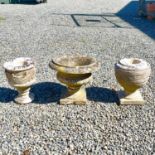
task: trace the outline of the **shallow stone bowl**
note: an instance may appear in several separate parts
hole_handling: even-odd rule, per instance
[[[63,57],[57,58],[52,60],[49,65],[52,69],[57,70],[59,72],[71,74],[85,74],[90,73],[96,71],[99,67],[99,63],[95,60],[96,59],[91,57],[85,56],[65,56]]]

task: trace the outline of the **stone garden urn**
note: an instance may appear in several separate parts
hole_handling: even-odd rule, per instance
[[[29,103],[34,99],[32,92],[30,95],[30,89],[31,85],[35,82],[35,68],[34,63],[30,58],[26,58],[22,57],[21,58],[17,58],[12,61],[4,63],[5,73],[9,83],[12,87],[16,88],[18,92],[18,96],[15,98],[15,102],[20,104],[24,104]]]
[[[149,78],[151,72],[151,68],[149,64],[145,61],[141,59],[135,58],[123,58],[125,59],[121,59],[118,63],[115,64],[115,75],[118,82],[124,89],[124,91],[122,91],[118,92],[118,96],[120,100],[120,104],[125,105],[131,104],[135,104],[139,105],[144,104],[144,101],[142,96],[139,90],[142,87],[146,84]]]
[[[66,56],[58,58],[50,60],[49,66],[53,69],[57,71],[57,78],[62,84],[66,85],[68,89],[66,93],[62,95],[62,97],[60,100],[60,104],[76,104],[81,105],[86,104],[87,100],[85,88],[85,86],[87,83],[92,81],[92,72],[96,71],[99,67],[99,63],[95,60],[95,58],[84,56]]]

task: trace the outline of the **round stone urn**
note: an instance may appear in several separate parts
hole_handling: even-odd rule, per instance
[[[79,105],[86,104],[87,100],[85,88],[85,86],[87,83],[92,81],[92,72],[96,71],[99,67],[99,63],[97,62],[95,58],[84,56],[66,56],[58,58],[57,58],[50,61],[49,66],[53,69],[57,71],[57,79],[62,83],[67,86],[68,89],[66,93],[62,95],[62,97],[60,100],[60,104],[77,104]]]
[[[30,94],[30,89],[31,85],[35,82],[35,68],[34,63],[30,58],[26,58],[22,57],[21,58],[17,58],[12,61],[4,63],[5,73],[9,83],[12,87],[16,88],[18,92],[18,96],[15,98],[15,102],[20,104],[24,104],[29,103],[34,99],[33,94]]]
[[[125,59],[121,59],[118,63],[115,64],[115,75],[118,82],[124,89],[124,91],[122,91],[118,92],[118,96],[120,100],[120,104],[140,104],[144,104],[144,101],[141,94],[139,90],[144,85],[146,84],[149,78],[151,72],[151,68],[149,64],[145,61],[141,59],[135,58],[123,58]]]

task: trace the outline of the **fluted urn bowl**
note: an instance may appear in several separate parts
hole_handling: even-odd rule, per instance
[[[130,103],[132,104],[129,100],[134,101],[132,102],[136,104],[142,103],[139,101],[143,101],[143,100],[140,94],[139,89],[140,88],[147,83],[148,80],[151,72],[151,68],[149,64],[144,60],[136,58],[123,58],[125,59],[121,59],[118,63],[115,64],[115,75],[118,82],[124,89],[125,92],[124,93],[126,97],[126,101],[127,100],[130,102],[125,101],[127,102],[125,103]]]
[[[67,92],[62,98],[60,101],[60,104],[86,104],[87,101],[85,89],[85,85],[89,82],[92,81],[92,72],[96,71],[99,67],[99,63],[97,62],[95,58],[90,57],[86,56],[63,56],[63,57],[52,59],[49,65],[51,68],[57,71],[57,78],[60,82],[64,84],[68,87],[68,91]]]
[[[15,102],[20,104],[24,104],[29,103],[33,100],[33,94],[29,92],[31,86],[35,81],[35,68],[34,63],[30,58],[20,57],[22,58],[17,58],[12,61],[7,62],[3,64],[5,71],[5,73],[9,83],[11,86],[16,88],[18,92],[18,96],[15,98]]]

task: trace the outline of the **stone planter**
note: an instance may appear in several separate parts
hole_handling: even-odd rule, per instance
[[[24,104],[29,103],[33,100],[33,96],[29,91],[31,86],[35,81],[35,67],[33,62],[30,58],[26,58],[20,57],[22,58],[17,58],[12,61],[4,63],[5,73],[9,83],[12,87],[15,87],[18,91],[18,95],[15,99],[15,102],[20,104]]]
[[[78,105],[86,104],[87,100],[85,88],[85,85],[92,80],[92,72],[96,71],[99,67],[99,63],[93,58],[85,56],[65,56],[55,59],[51,60],[51,61],[49,64],[49,66],[53,69],[57,71],[57,78],[59,81],[67,86],[68,90],[63,96],[60,100],[60,104],[80,104]]]
[[[149,78],[151,72],[151,68],[149,64],[145,61],[141,59],[135,58],[130,58],[128,59],[126,58],[119,61],[119,62],[115,64],[115,74],[116,78],[119,83],[124,89],[124,90],[122,93],[121,90],[118,94],[118,96],[120,100],[120,104],[124,105],[129,104],[144,104],[144,101],[140,92],[139,89],[140,88],[145,84],[146,84]]]

